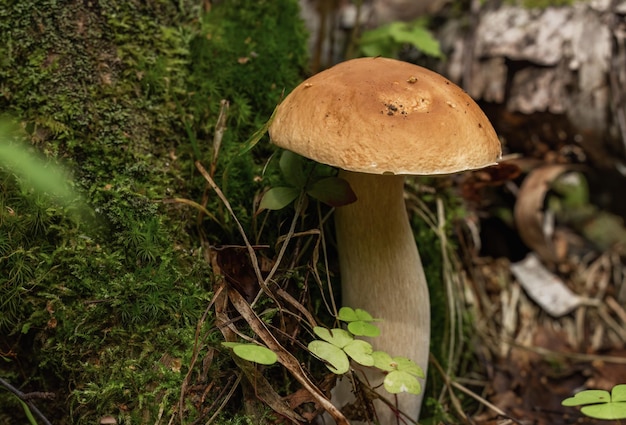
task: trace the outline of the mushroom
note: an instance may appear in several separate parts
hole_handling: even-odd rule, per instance
[[[430,304],[427,284],[414,236],[409,221],[403,195],[405,175],[441,175],[494,165],[501,155],[500,142],[488,119],[477,105],[462,89],[435,72],[401,61],[378,57],[348,60],[313,76],[293,90],[276,109],[269,131],[272,143],[319,162],[340,168],[339,175],[348,181],[357,197],[357,202],[335,209],[335,220],[341,280],[342,304],[354,308],[360,308],[381,319],[381,335],[372,341],[375,348],[396,356],[404,356],[414,360],[426,373],[429,353],[430,329]],[[397,407],[416,420],[421,406],[421,397],[401,393]],[[384,413],[377,407],[380,423],[396,423],[393,412]],[[382,374],[371,371],[367,377],[374,386],[382,380]]]
[[[106,415],[100,418],[100,424],[103,425],[113,425],[117,424],[117,420],[112,416],[110,415]]]

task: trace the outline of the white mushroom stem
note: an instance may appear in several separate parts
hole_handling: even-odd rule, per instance
[[[342,305],[354,308],[361,308],[384,321],[377,323],[381,329],[381,335],[372,340],[375,349],[384,351],[391,355],[408,357],[419,365],[426,374],[429,352],[430,330],[430,305],[428,289],[416,243],[409,221],[403,194],[404,176],[396,175],[376,175],[342,171],[339,175],[348,181],[357,196],[357,202],[336,209],[335,217],[342,287]],[[422,397],[409,394],[401,394],[398,398],[400,409],[416,420],[419,415]],[[376,380],[370,384],[375,385],[381,382],[382,374]],[[394,400],[387,392],[383,397]],[[380,423],[391,424],[397,422],[393,420]],[[378,408],[378,414],[387,415]]]

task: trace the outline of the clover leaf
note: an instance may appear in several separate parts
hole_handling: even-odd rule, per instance
[[[360,336],[375,337],[380,336],[380,329],[376,326],[370,323],[376,320],[367,311],[360,309],[353,309],[349,307],[343,307],[339,310],[338,319],[348,323],[348,330],[354,335]]]
[[[418,378],[425,378],[423,370],[410,359],[403,357],[392,357],[385,352],[380,351],[376,351],[372,353],[374,360],[374,366],[386,372],[388,372],[383,382],[385,389],[392,394],[406,392],[417,395],[421,393],[421,385]]]
[[[621,384],[613,387],[611,393],[603,390],[585,390],[578,393],[573,396],[562,401],[562,406],[581,406],[581,412],[590,418],[609,420],[626,419],[626,384]]]
[[[309,350],[315,355],[327,362],[327,366],[334,374],[343,374],[349,371],[349,358],[362,365],[367,366],[374,366],[374,360],[372,353],[373,350],[371,344],[361,340],[355,340],[353,335],[345,330],[336,328],[331,330],[321,327],[314,327],[314,333],[322,340],[317,340],[311,341],[308,345]]]
[[[308,345],[309,350],[315,355],[321,359],[327,362],[326,367],[332,372],[339,375],[346,373],[349,369],[349,359],[346,354],[342,349],[331,344],[330,343],[318,340],[313,340]]]

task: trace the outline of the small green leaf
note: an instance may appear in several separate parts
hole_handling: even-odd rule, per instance
[[[613,387],[611,393],[611,397],[613,402],[625,402],[626,400],[626,384],[620,384]]]
[[[423,53],[435,57],[441,57],[441,50],[438,40],[423,25],[418,22],[411,23],[399,22],[395,22],[389,25],[389,33],[395,42],[400,43],[406,43],[411,45]]]
[[[391,57],[395,56],[394,51],[393,44],[390,40],[386,42],[372,43],[371,44],[362,42],[361,41],[360,48],[364,56],[371,57]]]
[[[18,398],[18,401],[22,407],[23,410],[26,417],[31,425],[37,425],[38,423],[36,419],[34,417],[28,405],[22,400]]]
[[[338,319],[342,321],[349,322],[359,320],[359,319],[355,310],[349,307],[341,307],[338,313]]]
[[[233,351],[240,357],[246,360],[265,365],[270,365],[276,363],[278,359],[276,353],[265,347],[254,344],[241,344],[233,348]]]
[[[359,336],[376,337],[380,335],[380,329],[369,322],[376,320],[367,311],[360,309],[355,310],[349,307],[342,307],[338,313],[338,319],[343,321],[348,322],[348,330],[354,335]]]
[[[386,372],[390,372],[396,369],[396,364],[388,353],[381,351],[376,351],[371,354],[374,360],[374,366],[379,369]]]
[[[51,163],[43,156],[33,151],[31,146],[20,141],[14,141],[22,136],[13,125],[3,118],[0,122],[0,165],[14,173],[38,192],[56,197],[66,205],[71,205],[79,199],[79,194],[72,189],[70,176],[62,166]]]
[[[401,47],[407,44],[411,45],[423,53],[435,57],[442,57],[440,45],[438,41],[427,28],[425,20],[417,20],[412,22],[407,22],[395,21],[372,30],[365,31],[359,39],[359,47],[366,56],[379,56],[392,57],[399,51]]]
[[[330,343],[324,341],[314,340],[309,343],[308,346],[309,350],[315,355],[321,359],[327,362],[326,367],[332,372],[336,374],[343,374],[349,371],[349,360],[345,352],[340,348]]]
[[[374,359],[372,355],[373,350],[372,346],[368,342],[361,340],[353,340],[344,347],[343,349],[346,354],[356,362],[364,366],[374,366]]]
[[[286,150],[282,152],[279,165],[286,182],[298,189],[303,189],[307,181],[307,177],[305,173],[305,169],[306,165],[303,157],[290,151]]]
[[[405,392],[417,395],[421,393],[421,386],[417,378],[412,374],[402,371],[395,370],[388,373],[383,382],[385,389],[389,392],[393,394],[401,393]]]
[[[608,391],[600,390],[586,390],[578,393],[573,396],[562,401],[562,406],[576,406],[588,404],[603,403],[607,403],[611,401],[611,396]]]
[[[329,330],[329,329],[317,326],[313,330],[316,335],[325,341],[341,349],[354,340],[354,337],[348,332],[342,329],[336,328]]]
[[[597,404],[585,406],[581,408],[581,412],[587,416],[593,418],[598,419],[611,420],[622,419],[626,419],[626,402],[611,402],[609,403]]]
[[[328,205],[335,207],[343,206],[354,202],[358,199],[347,181],[338,177],[326,177],[312,183],[307,189],[307,193],[312,197]]]
[[[300,191],[294,187],[275,187],[269,189],[263,196],[259,205],[259,212],[265,209],[272,210],[279,210],[287,206],[295,200],[299,196]]]
[[[376,351],[372,353],[375,362],[374,366],[386,372],[397,371],[401,371],[417,378],[425,378],[425,375],[421,367],[411,360],[405,357],[399,356],[393,358],[385,352],[380,351]]]
[[[581,406],[581,412],[587,416],[592,418],[608,420],[626,419],[626,384],[615,385],[610,393],[603,390],[588,390],[582,391],[569,398],[562,401],[562,406]]]
[[[425,375],[421,367],[420,367],[415,363],[411,360],[405,357],[398,356],[393,358],[393,360],[396,364],[397,370],[405,372],[417,377],[424,379]]]
[[[550,187],[554,193],[558,194],[558,197],[562,205],[568,208],[586,208],[589,204],[589,191],[587,182],[582,173],[574,172],[566,172],[557,177],[555,180],[550,183]]]
[[[277,355],[271,350],[266,347],[260,345],[249,343],[245,343],[223,342],[222,345],[231,348],[235,354],[245,360],[265,365],[271,365],[277,362]]]
[[[383,43],[391,39],[388,25],[383,25],[373,29],[364,31],[359,39],[359,43],[366,44],[371,44],[371,45]]]
[[[376,337],[380,335],[380,328],[370,323],[363,321],[356,321],[348,323],[348,329],[353,335],[358,336],[372,337]]]
[[[275,108],[267,122],[253,133],[251,137],[244,143],[242,148],[237,155],[242,155],[246,153],[252,149],[263,137],[267,132],[274,118],[277,108]]]
[[[378,56],[389,57],[394,56],[394,52],[398,50],[398,46],[393,41],[386,26],[384,26],[371,30],[365,31],[359,39],[359,48],[365,56],[374,57]]]
[[[357,318],[357,320],[362,321],[373,321],[380,320],[374,318],[366,311],[362,309],[357,308],[355,311],[355,314]]]
[[[349,307],[342,307],[338,313],[338,319],[346,322],[357,321],[368,321],[366,322],[377,321],[381,319],[376,319],[371,316],[368,312],[362,309],[353,309]]]

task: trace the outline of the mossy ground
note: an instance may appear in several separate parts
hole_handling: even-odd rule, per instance
[[[233,0],[218,2],[148,0],[106,1],[9,0],[0,13],[0,110],[21,127],[23,145],[33,152],[42,152],[51,164],[62,164],[73,174],[69,183],[83,199],[71,206],[35,191],[29,183],[0,167],[0,346],[1,376],[24,392],[40,391],[55,394],[54,400],[35,400],[54,424],[95,424],[102,415],[113,415],[121,423],[151,423],[182,419],[186,423],[207,422],[233,385],[237,369],[220,343],[224,336],[216,329],[212,313],[200,320],[213,298],[215,278],[207,257],[207,245],[240,245],[244,242],[231,215],[195,168],[194,161],[214,166],[213,176],[253,244],[268,245],[260,251],[264,258],[273,260],[292,219],[293,208],[256,216],[253,211],[262,190],[281,181],[269,144],[261,142],[253,151],[241,154],[243,144],[269,117],[276,103],[306,75],[306,36],[299,20],[297,0]],[[320,294],[327,292],[324,275],[335,271],[332,231],[326,233],[326,252],[316,231],[328,211],[311,202],[297,222],[301,235],[294,239],[277,281],[325,324],[331,320]],[[295,352],[304,346],[290,335],[306,334],[292,313],[263,298],[256,306],[266,323],[283,332],[281,342]],[[442,282],[439,237],[421,220],[414,222],[430,280]],[[240,401],[254,399],[253,389],[244,384],[214,423],[244,423]],[[0,423],[25,423],[20,403],[12,394],[0,390]],[[294,391],[284,370],[277,366],[263,372],[282,396]],[[214,154],[214,137],[223,98],[230,102],[220,153]],[[445,317],[444,295],[434,290],[434,313]],[[324,366],[310,357],[302,358],[311,371],[324,371]],[[209,218],[181,200],[199,202],[211,213]],[[204,360],[190,370],[195,355]],[[432,347],[446,345],[438,339]]]
[[[214,196],[206,206],[220,222],[197,219],[199,213],[187,205],[170,201],[178,197],[201,202],[207,184],[194,169],[193,160],[217,163],[216,178],[248,231],[251,227],[252,202],[263,184],[259,177],[265,158],[238,154],[245,139],[269,117],[284,90],[289,90],[302,79],[306,67],[305,38],[296,1],[233,0],[208,7],[208,3],[187,1],[10,1],[0,9],[0,109],[23,129],[25,147],[45,154],[50,163],[61,163],[72,172],[74,189],[86,200],[88,214],[70,215],[71,208],[36,192],[7,169],[1,169],[0,214],[0,330],[1,376],[24,392],[54,392],[55,399],[35,402],[54,424],[95,423],[101,415],[111,414],[125,423],[143,423],[178,414],[191,423],[206,414],[198,403],[186,401],[184,412],[177,412],[182,382],[196,343],[196,325],[212,296],[212,273],[200,247],[200,233],[211,243],[238,243],[233,223]],[[212,138],[222,98],[231,102],[220,157],[212,157]],[[0,390],[0,423],[25,423],[17,398]],[[211,367],[217,395],[222,379],[228,380],[227,354],[217,356]],[[210,318],[205,324],[203,348],[220,346]]]

